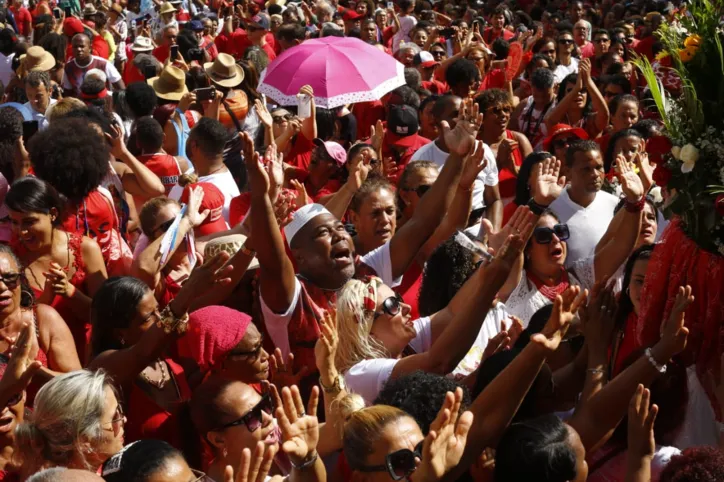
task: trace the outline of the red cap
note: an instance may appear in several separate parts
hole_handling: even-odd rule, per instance
[[[343,15],[343,19],[345,22],[358,20],[364,17],[364,15],[360,14],[354,10],[347,9]]]
[[[199,183],[188,185],[185,187],[179,202],[188,203],[190,191],[191,187],[203,187],[204,195],[199,211],[203,212],[205,210],[213,210],[224,206],[225,197],[214,184],[205,182],[199,182]],[[226,222],[222,216],[215,220],[211,221],[209,216],[202,224],[195,229],[195,233],[201,236],[205,236],[214,233],[228,230],[229,228]]]
[[[572,133],[577,137],[582,140],[588,140],[589,136],[585,130],[565,124],[556,124],[551,131],[550,135],[543,141],[543,146],[544,150],[550,152],[550,146],[554,139],[559,136],[566,133]]]
[[[94,29],[96,28],[95,24],[96,23],[91,20],[85,20],[81,22],[86,26],[92,29]]]
[[[83,23],[79,19],[74,17],[70,17],[65,19],[63,25],[63,32],[66,36],[71,37],[77,34],[82,33],[85,31]]]

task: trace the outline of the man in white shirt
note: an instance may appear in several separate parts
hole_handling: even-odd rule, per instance
[[[486,166],[478,175],[473,187],[472,209],[481,211],[485,207],[485,216],[493,225],[496,230],[501,229],[503,206],[498,187],[498,171],[495,157],[490,147],[484,144],[484,157],[487,162]],[[442,121],[447,121],[453,129],[462,103],[462,98],[452,95],[445,95],[436,100],[431,113],[438,127]],[[444,140],[441,128],[438,138],[417,150],[413,155],[410,162],[421,160],[432,161],[441,168],[449,156],[449,150]]]
[[[76,96],[80,94],[80,88],[87,72],[93,69],[98,69],[105,73],[107,81],[107,88],[112,91],[111,86],[118,90],[124,90],[125,86],[120,74],[113,64],[105,59],[92,55],[91,44],[90,38],[85,33],[79,33],[74,36],[72,40],[72,49],[74,57],[66,64],[64,69],[63,88],[67,95]]]
[[[29,100],[24,105],[32,115],[32,120],[38,121],[38,130],[43,130],[47,128],[49,124],[45,116],[46,112],[49,107],[57,102],[56,100],[51,98],[51,82],[49,74],[44,71],[32,71],[27,74],[24,80],[26,96]]]
[[[14,55],[13,49],[17,40],[11,28],[2,28],[0,31],[0,81],[5,86],[7,86],[14,74],[12,67],[12,62]]]
[[[571,144],[566,154],[566,175],[570,184],[549,207],[559,218],[560,222],[569,225],[570,237],[567,241],[567,250],[566,267],[572,266],[576,261],[588,258],[592,255],[597,244],[606,231],[614,215],[614,209],[619,201],[617,197],[601,190],[604,176],[604,164],[598,143],[590,140],[581,140]]]
[[[186,153],[192,162],[200,182],[207,182],[215,185],[224,196],[223,218],[229,223],[229,206],[232,199],[240,194],[238,187],[231,173],[223,162],[223,152],[228,134],[226,129],[219,121],[204,116],[191,130],[186,145]],[[179,200],[183,192],[183,187],[177,184],[170,191],[169,198]]]

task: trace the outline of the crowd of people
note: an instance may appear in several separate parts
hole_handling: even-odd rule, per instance
[[[639,318],[642,286],[658,266],[649,262],[666,223],[660,208],[672,193],[656,185],[657,168],[647,153],[647,139],[665,133],[633,57],[655,61],[661,46],[655,32],[686,2],[675,0],[438,0],[234,0],[9,0],[0,11],[0,407],[0,481],[240,482],[291,481],[708,482],[723,482],[724,373],[711,373],[715,393],[705,391],[696,370],[681,357],[690,335],[685,311],[697,293],[682,285],[665,320]],[[299,105],[282,105],[257,90],[266,67],[309,38],[354,37],[402,63],[405,82],[378,100],[322,109],[312,79],[298,91]],[[658,341],[644,346],[637,335],[644,325],[660,327]]]

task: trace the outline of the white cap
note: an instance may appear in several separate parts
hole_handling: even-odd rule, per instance
[[[300,208],[293,213],[292,219],[284,228],[284,232],[288,243],[290,246],[294,237],[310,220],[322,214],[331,214],[323,205],[314,203],[316,204],[308,204]]]

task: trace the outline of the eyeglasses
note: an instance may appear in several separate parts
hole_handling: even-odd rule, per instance
[[[248,431],[253,433],[262,426],[262,412],[272,416],[274,409],[274,405],[270,395],[269,394],[265,394],[257,405],[256,405],[247,413],[238,419],[220,427],[216,430],[222,430],[236,426],[245,425]]]
[[[433,186],[429,185],[421,185],[415,188],[404,188],[404,190],[410,192],[414,192],[420,197],[424,196],[424,194]]]
[[[569,240],[570,234],[567,224],[556,224],[553,228],[543,227],[535,228],[533,232],[533,237],[538,244],[550,244],[554,234],[561,241]]]
[[[115,413],[114,418],[110,421],[111,427],[110,429],[104,427],[103,430],[109,431],[113,431],[114,435],[117,436],[120,431],[120,428],[124,425],[125,421],[125,416],[121,405],[118,403]]]
[[[251,357],[254,359],[260,358],[259,357],[263,348],[263,343],[264,339],[262,335],[258,344],[253,350],[249,351],[230,351],[227,355],[227,357]]]
[[[175,218],[172,218],[158,226],[159,227],[155,228],[153,232],[156,233],[160,231],[163,233],[166,233],[170,227],[171,227],[175,220]]]
[[[575,42],[571,39],[559,39],[558,42],[560,44],[567,45],[571,45]]]
[[[382,312],[375,312],[374,317],[375,319],[380,316],[386,314],[390,316],[396,316],[401,310],[401,304],[403,300],[400,294],[396,293],[395,295],[388,298],[383,301],[381,308],[382,308]]]
[[[362,472],[382,472],[387,471],[392,479],[396,481],[404,479],[408,477],[416,470],[417,466],[416,460],[422,460],[423,440],[417,444],[414,451],[407,449],[402,449],[389,454],[385,456],[385,464],[374,466],[364,466],[359,469]]]
[[[273,122],[277,124],[281,124],[288,121],[290,118],[290,116],[288,115],[283,115],[281,116],[273,116]]]
[[[5,284],[7,288],[11,290],[16,288],[18,284],[20,277],[20,273],[18,272],[12,273],[14,272],[4,273],[0,274],[0,280]]]
[[[499,116],[503,114],[511,114],[513,108],[509,107],[491,107],[485,112],[490,113]]]

